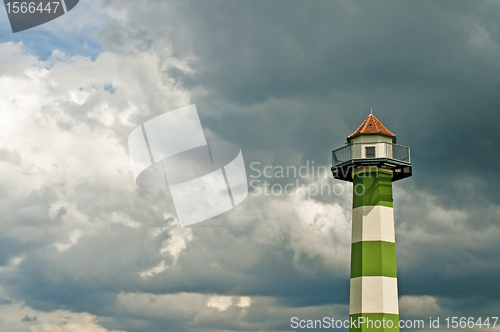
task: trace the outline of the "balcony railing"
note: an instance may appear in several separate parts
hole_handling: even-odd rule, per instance
[[[363,159],[377,159],[381,158],[386,159],[391,159],[410,164],[410,149],[407,147],[395,144],[384,142],[369,142],[367,143],[352,143],[343,147],[333,151],[332,165],[336,166],[352,160]],[[367,152],[366,147],[375,148],[370,150],[370,153]]]

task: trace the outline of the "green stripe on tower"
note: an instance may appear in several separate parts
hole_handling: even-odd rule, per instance
[[[397,278],[396,266],[395,243],[380,241],[363,241],[352,244],[351,263],[351,278],[354,278],[364,276],[383,276]]]
[[[393,207],[392,190],[392,175],[384,173],[372,169],[366,172],[356,174],[353,178],[354,193],[353,198],[353,209],[362,206],[371,206],[380,205],[389,207]]]
[[[350,315],[350,321],[358,322],[360,317],[364,317],[363,324],[355,324],[355,327],[351,326],[349,330],[351,332],[362,332],[366,331],[381,332],[387,331],[391,332],[395,332],[399,331],[399,315],[395,314],[379,313],[363,313],[357,314]],[[378,321],[382,323],[379,328],[375,327],[380,323],[374,324]]]

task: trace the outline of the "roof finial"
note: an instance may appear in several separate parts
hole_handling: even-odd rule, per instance
[[[370,114],[372,115],[373,114],[372,109],[371,110]]]

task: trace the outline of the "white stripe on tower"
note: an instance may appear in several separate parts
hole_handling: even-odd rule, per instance
[[[351,279],[351,293],[349,314],[368,313],[378,313],[399,314],[398,299],[397,278],[375,276],[373,277],[360,277]]]
[[[352,214],[352,243],[363,241],[376,241],[395,242],[394,217],[393,212],[393,208],[379,205],[374,206],[361,206],[353,209]]]

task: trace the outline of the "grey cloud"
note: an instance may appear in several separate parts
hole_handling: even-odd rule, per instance
[[[155,115],[177,108],[162,94],[176,89],[189,92],[189,101],[196,104],[209,141],[230,141],[241,146],[247,166],[256,160],[264,165],[300,166],[313,159],[317,165],[329,165],[331,150],[342,145],[373,107],[375,115],[398,136],[398,143],[412,147],[414,177],[394,185],[400,294],[408,296],[433,295],[445,313],[489,314],[500,308],[495,283],[500,272],[497,259],[498,199],[495,145],[499,140],[497,127],[498,45],[498,2],[440,1],[333,2],[329,1],[110,1],[96,1],[110,14],[123,11],[97,34],[106,49],[135,60],[121,63],[127,76],[117,82],[99,77],[100,86],[80,77],[73,90],[91,94],[82,104],[62,99],[63,112],[50,103],[40,110],[39,124],[53,120],[58,129],[75,137],[93,136],[101,142],[114,138],[118,150],[126,152],[126,138],[131,129]],[[56,182],[12,199],[2,189],[2,214],[10,231],[0,239],[0,265],[8,267],[13,257],[27,256],[1,283],[8,295],[42,311],[63,308],[96,314],[105,328],[132,331],[157,331],[286,330],[290,314],[324,315],[324,306],[345,305],[337,314],[347,316],[349,233],[334,227],[315,233],[318,224],[307,224],[294,208],[306,203],[273,197],[249,197],[239,208],[191,229],[193,237],[174,264],[173,256],[159,254],[163,244],[173,240],[173,227],[152,237],[151,230],[172,226],[174,210],[169,194],[134,187],[128,164],[117,169],[112,180],[90,171],[81,177],[73,164],[60,164]],[[121,293],[136,293],[158,296],[186,293],[273,298],[260,302],[264,309],[251,306],[248,320],[235,324],[238,309],[231,307],[226,315],[211,312],[201,325],[193,312],[206,310],[205,302],[181,317],[161,317],[116,307]],[[333,223],[349,216],[350,196],[315,198],[313,209],[340,204],[342,213],[322,212]],[[94,112],[106,104],[116,116],[132,105],[140,105],[129,122],[107,125]],[[84,230],[80,239],[62,252],[53,243],[68,244],[71,221]],[[0,158],[24,170],[28,166],[13,150],[0,150]],[[140,56],[152,55],[158,63],[159,77],[139,65]],[[164,262],[169,268],[145,280],[138,274]],[[24,57],[11,68],[2,69],[7,74],[28,66]],[[309,236],[324,239],[322,250],[316,251]],[[70,66],[51,68],[59,79]],[[117,88],[113,95],[105,90],[105,83]],[[68,93],[50,85],[52,94]],[[277,318],[267,311],[286,310]],[[157,80],[162,80],[166,89],[157,88]],[[136,229],[126,223],[139,223]],[[81,213],[86,222],[77,220]]]
[[[36,316],[32,317],[29,317],[27,314],[22,320],[21,318],[21,322],[26,322],[28,323],[37,321],[37,317]]]
[[[9,305],[13,302],[12,301],[8,299],[0,298],[0,305]]]

